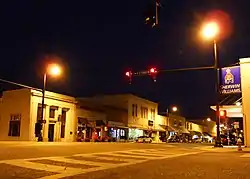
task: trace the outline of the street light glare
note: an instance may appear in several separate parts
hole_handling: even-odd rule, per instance
[[[219,31],[219,27],[217,23],[215,22],[212,22],[205,24],[202,30],[202,36],[207,39],[212,39],[216,37],[218,35]]]
[[[55,64],[50,64],[52,65],[49,65],[48,69],[48,73],[53,76],[57,76],[61,74],[61,69],[59,65]]]
[[[175,105],[172,109],[173,112],[176,112],[178,110],[176,106]]]
[[[207,121],[210,122],[211,120],[211,118],[207,118]]]
[[[242,103],[238,102],[237,101],[236,106],[241,106],[241,104]]]

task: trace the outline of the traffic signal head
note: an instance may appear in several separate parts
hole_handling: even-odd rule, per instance
[[[132,78],[132,71],[127,71],[125,74],[128,79],[130,84],[131,84]]]
[[[222,110],[219,112],[219,116],[222,118],[226,118],[227,115],[227,111],[226,110]]]
[[[154,68],[150,68],[148,74],[149,72],[149,74],[153,79],[154,82],[156,82],[156,76],[158,72],[156,68],[152,67]]]

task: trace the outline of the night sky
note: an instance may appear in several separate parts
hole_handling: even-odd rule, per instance
[[[157,82],[153,83],[150,77],[135,77],[130,86],[124,75],[127,69],[131,68],[135,71],[146,70],[150,67],[156,67],[160,69],[167,69],[206,66],[213,66],[213,59],[212,42],[206,42],[197,36],[198,30],[208,13],[218,9],[223,11],[230,16],[230,27],[232,32],[218,42],[219,50],[219,58],[221,66],[226,66],[236,63],[240,57],[246,57],[250,55],[250,21],[249,0],[190,0],[162,0],[161,2],[165,7],[160,10],[159,26],[153,29],[144,24],[144,15],[150,0],[118,0],[74,1],[38,0],[34,1],[18,0],[2,2],[0,8],[0,21],[1,25],[0,44],[1,61],[0,78],[17,82],[36,87],[42,87],[42,74],[47,62],[44,55],[57,56],[54,61],[60,60],[64,68],[64,75],[56,79],[52,78],[48,79],[47,89],[50,90],[75,96],[84,96],[97,94],[118,93],[126,93],[130,92],[154,101],[159,102],[161,111],[172,105],[177,105],[181,114],[189,118],[196,118],[207,117],[211,114],[208,106],[215,103],[215,92],[214,88],[215,74],[213,70],[164,73],[158,75]],[[229,26],[224,24],[227,31]]]

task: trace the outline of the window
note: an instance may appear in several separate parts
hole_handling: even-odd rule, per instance
[[[151,119],[154,120],[155,120],[155,109],[151,109]]]
[[[190,130],[192,130],[192,123],[190,123]]]
[[[65,137],[65,133],[66,119],[66,115],[67,111],[63,110],[62,109],[61,122],[61,138],[64,138]]]
[[[42,112],[42,108],[39,104],[38,106],[37,111],[37,121],[40,120],[41,120]]]
[[[8,136],[20,136],[20,130],[21,118],[21,114],[14,114],[16,115],[12,115],[10,116],[9,129]]]
[[[179,126],[182,126],[182,122],[183,121],[179,120]]]
[[[138,112],[137,114],[138,108],[137,104],[132,104],[132,116],[138,117],[137,116]]]
[[[141,118],[145,118],[148,119],[148,108],[142,107],[141,108]]]
[[[51,118],[55,118],[55,108],[50,107],[49,114],[50,119]]]

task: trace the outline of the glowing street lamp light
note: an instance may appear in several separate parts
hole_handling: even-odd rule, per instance
[[[172,106],[172,111],[175,112],[179,109],[175,106],[173,108]]]
[[[211,118],[207,118],[207,121],[210,122],[211,120]]]
[[[61,73],[61,67],[59,65],[55,64],[51,64],[48,66],[47,73],[50,74],[52,76],[59,76]]]
[[[42,132],[41,134],[42,129],[42,125],[44,122],[44,108],[45,92],[47,79],[47,75],[54,76],[59,76],[61,73],[61,67],[57,64],[49,64],[44,74],[43,81],[42,99],[42,108],[40,122],[39,120],[40,125],[40,129],[41,129],[38,137],[38,141],[43,141]]]
[[[203,26],[202,33],[203,38],[210,40],[213,39],[211,40],[215,40],[216,37],[219,33],[219,27],[217,23],[215,22],[212,22],[208,23]]]

